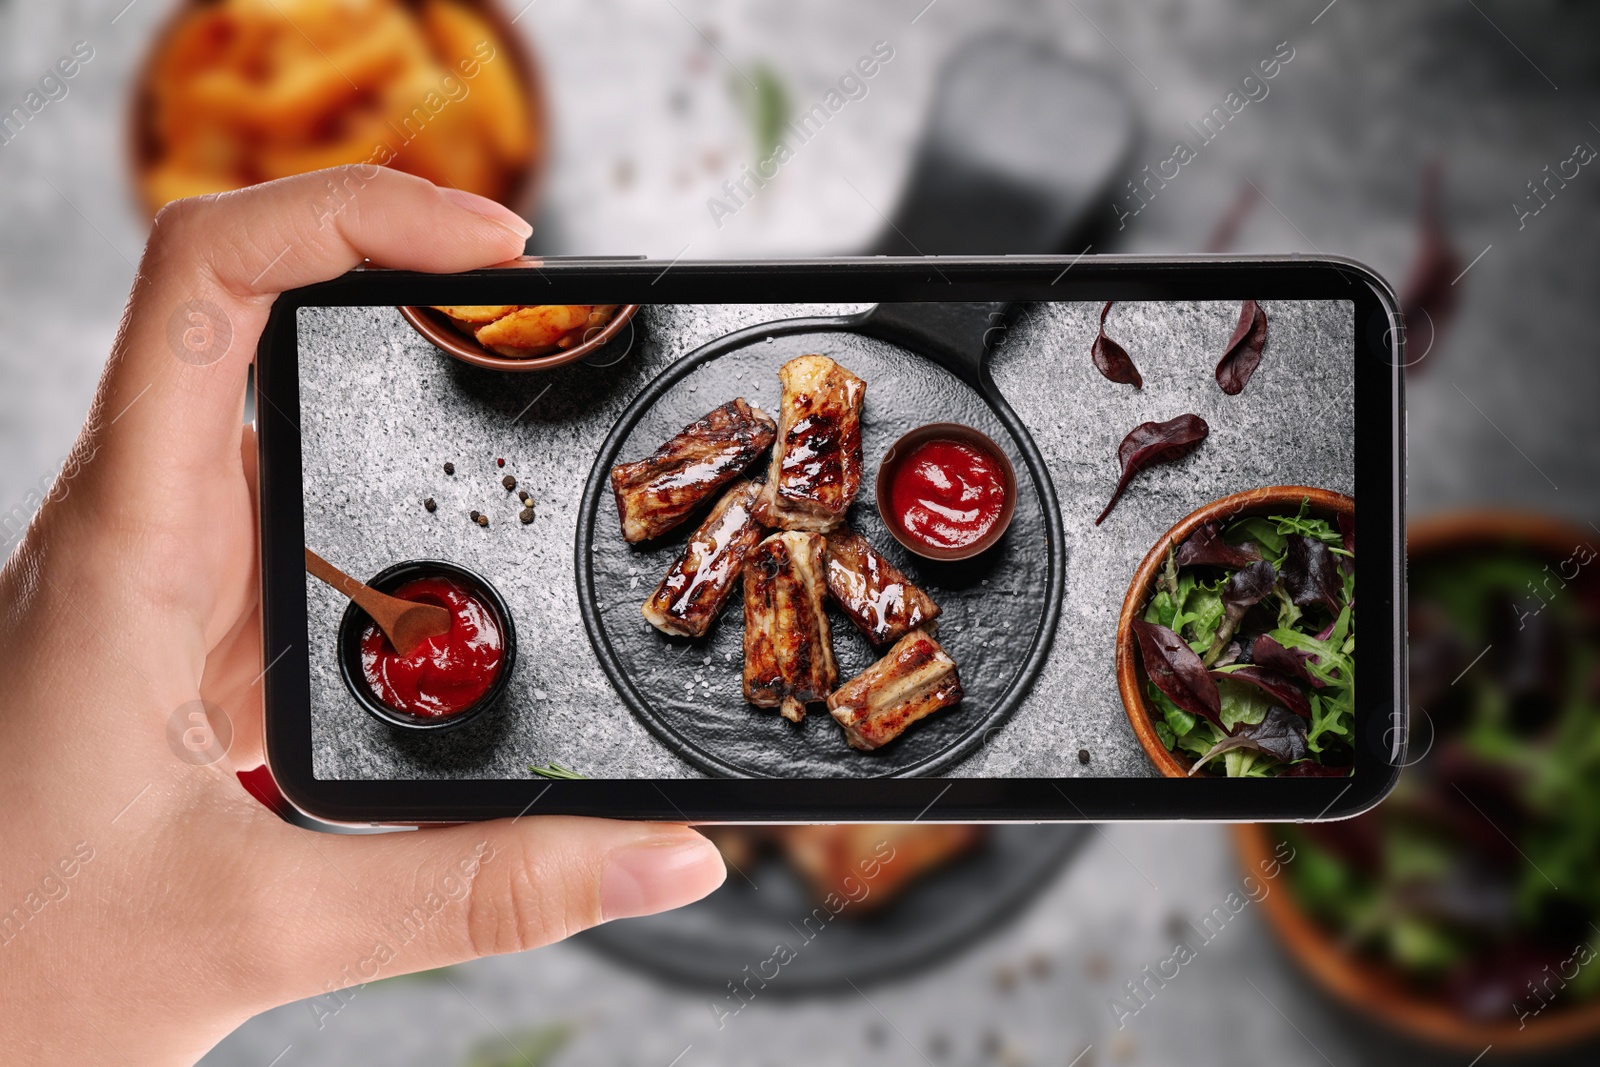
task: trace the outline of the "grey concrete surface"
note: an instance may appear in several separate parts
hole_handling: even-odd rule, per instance
[[[301,310],[301,435],[307,544],[348,571],[365,577],[402,560],[442,557],[484,574],[508,600],[519,637],[519,657],[505,702],[458,731],[418,738],[376,722],[353,699],[339,677],[335,638],[346,600],[307,576],[315,770],[323,778],[529,777],[528,764],[553,760],[603,778],[698,776],[636,721],[601,672],[579,616],[572,567],[578,502],[601,442],[641,384],[687,352],[736,329],[773,319],[855,311],[855,306],[722,305],[642,308],[629,355],[597,354],[595,362],[617,363],[549,376],[495,374],[461,366],[426,343],[391,308]],[[1268,485],[1303,484],[1354,493],[1353,305],[1329,302],[1267,302],[1268,343],[1261,367],[1239,396],[1223,395],[1212,372],[1238,318],[1237,303],[1118,304],[1106,326],[1142,366],[1143,390],[1107,382],[1089,360],[1100,304],[1062,303],[1024,306],[995,359],[995,376],[1045,456],[1062,503],[1068,559],[1064,610],[1044,672],[1010,721],[953,772],[960,776],[1143,775],[1153,773],[1128,724],[1114,681],[1115,625],[1132,570],[1157,538],[1183,515],[1218,496]],[[1115,449],[1131,427],[1187,412],[1206,418],[1212,434],[1191,457],[1141,473],[1103,525],[1093,525],[1119,475]],[[536,523],[524,526],[500,478],[510,472],[538,500]],[[729,380],[707,408],[750,388]],[[600,536],[617,536],[604,504]],[[469,520],[471,508],[491,516],[487,529]],[[659,576],[639,575],[641,601]],[[874,416],[870,380],[865,421]]]

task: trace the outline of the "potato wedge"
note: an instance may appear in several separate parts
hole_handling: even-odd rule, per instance
[[[517,310],[520,305],[492,305],[490,306],[431,306],[433,310],[441,311],[450,318],[467,323],[486,324]]]
[[[542,305],[524,307],[480,328],[476,333],[477,341],[493,348],[536,349],[554,347],[569,330],[584,327],[592,305]]]

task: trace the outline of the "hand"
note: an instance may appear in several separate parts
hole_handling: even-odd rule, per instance
[[[247,371],[276,293],[337,276],[367,259],[382,266],[451,273],[518,256],[531,227],[493,202],[386,169],[353,166],[170,205],[157,217],[113,351],[72,456],[0,578],[0,1004],[0,1044],[9,1062],[191,1063],[249,1016],[277,1004],[378,978],[546,944],[604,920],[663,911],[701,897],[721,883],[724,868],[713,846],[688,827],[560,817],[536,817],[376,836],[319,835],[284,823],[247,795],[233,772],[262,763],[253,434],[241,425]],[[168,741],[169,719],[201,698],[225,710],[235,732],[227,760],[208,767],[181,761]]]

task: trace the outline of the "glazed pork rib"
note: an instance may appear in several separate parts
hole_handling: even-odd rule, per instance
[[[762,485],[752,480],[741,480],[730,486],[695,532],[656,589],[641,607],[642,614],[653,626],[665,633],[693,637],[703,636],[717,617],[743,571],[746,557],[762,538],[764,531],[750,512]]]
[[[643,460],[616,465],[610,475],[625,540],[636,543],[659,536],[682,522],[702,503],[747,469],[773,441],[776,426],[770,416],[740,397],[715,409],[688,426]]]
[[[856,749],[873,750],[891,741],[917,721],[962,699],[963,692],[953,660],[932,637],[917,629],[903,637],[880,660],[833,693],[826,702],[833,717],[844,730],[849,744]]]
[[[759,707],[777,707],[783,717],[797,723],[804,717],[806,703],[826,700],[837,679],[829,622],[824,608],[823,537],[814,533],[787,532],[770,535],[758,545],[746,560],[744,579],[744,695],[748,702]]]
[[[824,532],[841,523],[858,490],[862,475],[861,413],[866,383],[828,357],[807,354],[786,362],[779,371],[782,394],[777,435],[766,489],[757,507],[757,518],[770,528]]]
[[[926,625],[938,616],[941,610],[926,593],[914,584],[860,534],[845,526],[826,534],[825,562],[827,588],[834,601],[876,648],[893,643],[912,630]]]

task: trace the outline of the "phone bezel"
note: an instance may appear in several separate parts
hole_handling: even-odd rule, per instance
[[[308,814],[330,822],[404,825],[550,813],[698,822],[1076,821],[1129,820],[1282,821],[1344,818],[1367,810],[1389,792],[1404,762],[1407,719],[1405,653],[1403,325],[1393,293],[1380,275],[1358,262],[1334,257],[1142,256],[873,257],[755,262],[670,262],[623,258],[534,259],[453,275],[365,269],[281,295],[257,348],[256,381],[263,646],[266,750],[270,769],[289,801]],[[1374,679],[1358,699],[1355,773],[1347,779],[1170,779],[1155,777],[784,779],[536,779],[321,780],[313,776],[303,552],[297,322],[299,307],[525,302],[530,292],[539,302],[592,301],[639,303],[1118,300],[1350,299],[1355,312],[1356,473],[1364,505],[1358,518],[1363,563],[1362,676]],[[1372,560],[1388,561],[1380,588]],[[1387,691],[1372,701],[1378,679]]]

